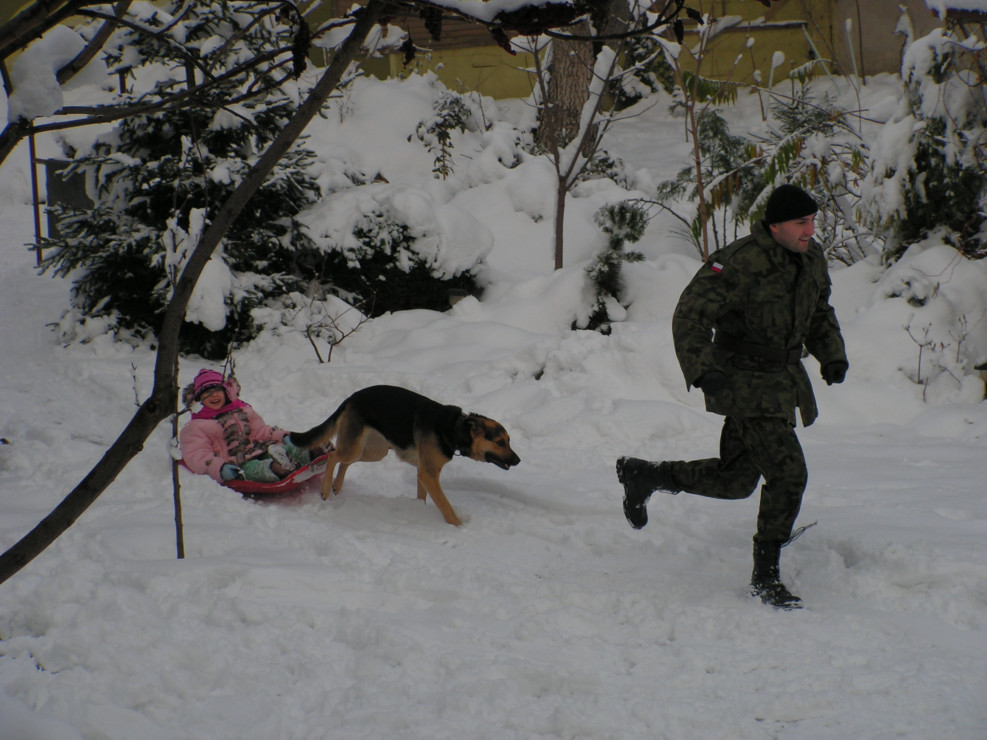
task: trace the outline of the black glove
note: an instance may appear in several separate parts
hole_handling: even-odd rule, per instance
[[[848,363],[843,361],[833,361],[825,364],[821,368],[821,375],[828,385],[837,384],[842,383],[845,379],[848,368]]]
[[[729,379],[724,372],[717,370],[712,370],[705,373],[693,383],[708,395],[714,396],[725,390],[729,385]]]

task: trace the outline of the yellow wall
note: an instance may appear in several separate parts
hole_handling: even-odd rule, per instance
[[[4,23],[30,4],[24,0],[0,0],[0,23]]]
[[[511,56],[497,46],[437,51],[419,55],[408,67],[404,66],[402,54],[392,54],[382,59],[372,59],[363,65],[365,70],[379,77],[399,77],[410,72],[434,71],[446,87],[457,92],[477,91],[484,95],[499,99],[528,97],[532,89],[532,77],[526,70],[534,67],[533,55],[519,52],[516,56]]]
[[[752,83],[756,81],[754,70],[760,70],[760,84],[768,84],[773,56],[779,51],[785,55],[785,61],[774,73],[774,83],[786,79],[791,69],[819,56],[829,58],[834,56],[832,38],[834,3],[830,0],[775,0],[770,11],[756,0],[691,0],[689,5],[702,13],[721,18],[731,16],[743,18],[742,22],[715,37],[708,50],[702,69],[703,76]],[[531,55],[510,56],[496,45],[469,49],[443,50],[420,56],[413,64],[416,70],[433,69],[448,88],[459,91],[475,90],[495,98],[527,97],[532,90],[532,77],[522,69],[534,66]],[[393,54],[385,61],[373,60],[364,67],[378,76],[399,76],[407,71],[400,54]],[[687,32],[683,45],[692,49],[699,40],[695,30]],[[688,69],[695,69],[684,54],[683,65]],[[755,41],[751,47],[747,42],[752,36]],[[896,0],[877,0],[892,3]],[[696,27],[690,22],[687,29]]]
[[[745,21],[716,39],[712,58],[704,65],[703,73],[711,77],[750,81],[754,69],[760,70],[763,84],[767,84],[773,53],[780,50],[787,60],[775,73],[775,83],[792,68],[812,59],[825,59],[825,68],[835,74],[867,75],[899,72],[904,37],[895,33],[902,5],[908,10],[916,35],[923,36],[941,24],[922,0],[774,0],[769,10],[757,0],[694,0],[690,4],[700,11],[717,17],[738,16]],[[748,36],[754,37],[754,45],[750,50],[746,46]],[[733,72],[733,63],[739,54],[742,60]]]
[[[760,72],[761,84],[767,84],[773,55],[777,51],[784,53],[786,61],[775,73],[775,82],[786,77],[791,68],[819,56],[832,61],[826,66],[837,74],[857,72],[896,72],[903,39],[894,33],[899,3],[908,6],[918,33],[922,34],[939,24],[922,0],[774,0],[768,9],[758,0],[690,0],[689,5],[703,13],[717,17],[738,16],[745,21],[715,38],[702,70],[704,75],[721,79],[728,78],[743,82],[755,82],[754,69]],[[496,98],[525,97],[531,93],[532,79],[524,69],[533,65],[531,55],[511,56],[495,45],[437,51],[415,61],[416,69],[426,63],[450,89],[459,91],[473,89]],[[371,60],[365,67],[376,75],[398,76],[405,73],[400,53],[381,60]],[[0,24],[30,4],[24,0],[0,0]],[[315,7],[307,19],[315,25],[329,13],[328,4],[323,1],[301,0],[302,8]],[[859,40],[847,38],[846,20],[851,20],[851,35],[864,26],[863,65]],[[687,47],[695,46],[696,34],[690,31],[684,40]],[[314,50],[312,58],[317,64],[322,61],[322,50]],[[748,37],[755,39],[752,47],[748,48]],[[749,25],[760,19],[768,24]]]
[[[941,25],[936,14],[930,10],[925,0],[896,0],[890,7],[884,2],[856,0],[837,0],[834,12],[834,37],[835,55],[845,72],[863,76],[886,72],[898,73],[900,69],[901,55],[905,41],[904,36],[894,34],[900,17],[899,5],[907,9],[916,37],[922,37]],[[846,30],[847,19],[850,23],[850,34]],[[859,38],[859,30],[863,28],[863,38]]]
[[[777,51],[784,55],[784,62],[774,70],[774,83],[786,79],[791,70],[813,59],[830,57],[833,3],[823,0],[808,2],[793,0],[772,3],[770,10],[755,0],[700,0],[692,5],[696,9],[722,21],[731,18],[741,20],[715,36],[709,42],[702,65],[702,74],[707,77],[767,85],[771,76],[772,63]],[[694,30],[686,34],[684,45],[690,49],[696,48],[698,36]],[[687,56],[683,61],[683,66],[695,68],[686,62]],[[760,74],[760,80],[756,79],[755,70]]]

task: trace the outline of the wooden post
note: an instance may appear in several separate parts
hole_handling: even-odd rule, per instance
[[[28,136],[29,142],[29,148],[30,168],[34,213],[34,217],[36,264],[40,266],[42,259],[40,206],[39,199],[39,188],[37,174],[37,157],[33,124]]]
[[[178,460],[172,459],[172,476],[175,526],[176,530],[176,543],[177,559],[184,559],[185,555],[183,522],[180,481],[180,464]],[[174,377],[173,384],[175,400],[172,419],[172,429],[173,439],[177,441],[179,437],[179,422],[180,388],[178,383],[180,359],[176,353],[174,365]]]

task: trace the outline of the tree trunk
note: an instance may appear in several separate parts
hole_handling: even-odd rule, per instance
[[[547,98],[543,103],[535,141],[547,151],[553,152],[566,147],[578,133],[582,108],[588,97],[594,62],[593,46],[591,42],[553,38],[551,44],[551,59],[548,66],[549,80],[547,88]],[[584,21],[573,27],[573,34],[588,35],[589,25]]]
[[[565,178],[560,175],[556,192],[556,201],[554,231],[554,270],[560,270],[563,266],[564,224],[565,202],[567,196],[568,190],[565,184]]]
[[[370,0],[358,17],[349,35],[308,97],[215,216],[211,226],[204,234],[181,274],[163,319],[156,358],[154,386],[150,395],[140,406],[134,417],[96,465],[66,498],[28,534],[0,556],[0,583],[5,582],[45,549],[74,523],[139,452],[158,424],[172,413],[176,403],[178,341],[180,329],[194,287],[205,265],[231,224],[274,167],[322,107],[359,51],[365,38],[382,14],[385,0]]]

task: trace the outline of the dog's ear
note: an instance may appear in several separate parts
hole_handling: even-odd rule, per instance
[[[489,418],[479,414],[471,413],[466,417],[472,440],[482,436],[491,439],[500,431],[504,431],[499,423]]]

